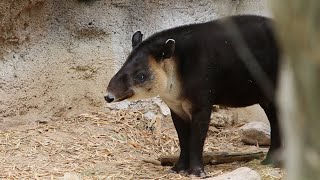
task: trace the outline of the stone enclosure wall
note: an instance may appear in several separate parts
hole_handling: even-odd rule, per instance
[[[127,0],[0,0],[0,122],[15,119],[21,120],[26,119],[33,121],[43,118],[48,118],[66,116],[87,111],[104,111],[105,105],[103,98],[107,84],[114,73],[120,68],[131,48],[131,35],[137,30],[141,30],[145,38],[157,31],[184,24],[208,21],[220,17],[233,14],[258,14],[270,16],[267,6],[267,0],[201,0],[197,1],[191,0],[165,0],[161,1],[151,0],[139,0],[135,1]],[[246,116],[260,117],[261,109],[257,106],[252,110],[246,110],[239,113]]]

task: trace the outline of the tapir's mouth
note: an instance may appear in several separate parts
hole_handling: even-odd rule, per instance
[[[124,95],[119,98],[115,99],[114,103],[115,102],[119,102],[129,98],[133,96],[134,95],[134,91],[132,90],[128,90],[130,91],[127,91]]]

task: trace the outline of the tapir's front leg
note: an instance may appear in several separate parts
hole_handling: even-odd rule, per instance
[[[172,119],[178,135],[180,147],[180,156],[178,162],[170,169],[178,173],[181,172],[186,172],[189,168],[189,148],[190,128],[190,121],[186,120],[185,120],[181,118],[171,110],[171,113]]]
[[[198,176],[202,177],[206,176],[204,169],[202,157],[204,143],[205,141],[209,125],[212,106],[206,107],[198,107],[192,106],[192,118],[190,131],[191,133],[189,147],[190,154],[189,155],[190,160],[189,165],[189,173]]]

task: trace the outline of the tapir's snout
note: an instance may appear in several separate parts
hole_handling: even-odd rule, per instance
[[[108,95],[104,96],[104,99],[109,103],[113,102],[115,100],[115,96],[113,94],[109,93],[106,94]]]
[[[125,92],[126,91],[128,86],[126,82],[127,81],[123,81],[123,75],[120,75],[122,74],[118,72],[115,76],[113,76],[108,85],[107,89],[106,94],[104,97],[105,101],[108,103],[116,102],[121,100],[120,98],[124,96]]]
[[[119,74],[116,75],[111,79],[107,88],[107,92],[104,98],[108,103],[117,102],[127,99],[133,96],[134,95],[134,91],[131,88],[131,86],[128,80],[128,76],[124,76],[119,73]]]

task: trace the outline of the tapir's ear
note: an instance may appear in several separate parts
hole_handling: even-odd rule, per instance
[[[133,48],[142,41],[143,33],[142,35],[141,31],[138,31],[134,33],[132,37],[132,48]]]
[[[164,48],[162,53],[162,57],[165,59],[172,57],[174,53],[175,49],[175,40],[173,39],[168,39],[165,43]]]

